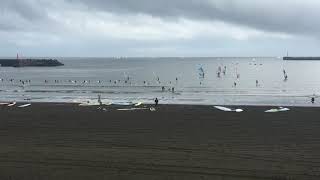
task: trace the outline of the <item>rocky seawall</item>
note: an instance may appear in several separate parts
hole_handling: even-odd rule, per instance
[[[63,66],[64,64],[55,59],[0,59],[0,65],[4,67],[46,67],[59,66]]]

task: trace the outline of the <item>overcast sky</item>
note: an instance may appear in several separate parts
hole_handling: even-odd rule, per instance
[[[288,50],[290,55],[320,55],[320,0],[197,0],[0,0],[0,56],[14,56],[17,52],[24,56],[78,56],[104,57],[117,56],[284,56]]]

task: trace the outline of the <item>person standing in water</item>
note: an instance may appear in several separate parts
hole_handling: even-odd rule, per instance
[[[159,101],[157,97],[155,100],[155,106],[157,106]]]
[[[102,106],[101,95],[98,95],[98,102],[100,106]]]
[[[224,66],[223,75],[226,75],[226,66]]]

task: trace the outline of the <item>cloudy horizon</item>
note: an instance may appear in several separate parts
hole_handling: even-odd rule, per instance
[[[320,56],[318,50],[320,46],[320,25],[317,21],[320,16],[318,12],[320,5],[319,1],[312,0],[296,1],[284,0],[280,2],[273,0],[252,1],[248,0],[164,0],[160,1],[152,0],[58,0],[54,1],[44,0],[1,0],[0,14],[0,56],[14,56],[18,53],[24,56],[97,57],[130,56],[140,57],[151,56],[251,56],[284,56],[288,50],[290,55],[303,56]]]

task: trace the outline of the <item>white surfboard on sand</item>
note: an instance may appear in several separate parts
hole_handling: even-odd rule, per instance
[[[223,111],[233,111],[229,108],[228,108],[220,106],[214,106],[215,108]]]
[[[27,107],[32,105],[30,104],[26,104],[18,106],[20,108],[22,108]]]
[[[132,103],[128,102],[115,102],[111,104],[114,105],[127,106],[132,105]]]
[[[13,102],[11,103],[6,106],[11,107],[17,104],[16,103],[16,102]]]
[[[241,109],[231,109],[226,107],[220,106],[214,106],[215,108],[221,110],[221,111],[230,112],[243,112],[243,110]]]
[[[275,108],[264,111],[267,113],[283,112],[291,110],[289,108],[285,108],[281,107],[279,108]]]
[[[142,105],[142,102],[139,102],[133,105],[136,106],[136,107]]]
[[[150,107],[150,111],[154,112],[155,110],[156,112],[156,108],[152,107]]]
[[[0,105],[8,105],[10,103],[0,103]]]
[[[142,110],[146,110],[149,108],[126,108],[124,109],[116,109],[119,111],[129,111]]]

